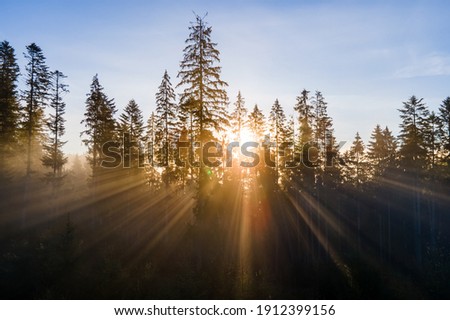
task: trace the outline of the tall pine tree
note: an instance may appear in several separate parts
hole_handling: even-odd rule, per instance
[[[245,101],[241,94],[239,90],[235,104],[234,103],[235,107],[231,115],[232,129],[232,131],[237,141],[240,141],[241,137],[241,132],[244,127],[246,124],[247,109],[245,107]]]
[[[256,141],[261,141],[263,140],[263,136],[265,132],[265,117],[264,115],[257,105],[255,103],[255,105],[252,112],[248,115],[248,119],[247,121],[249,129]]]
[[[179,123],[177,106],[175,102],[175,95],[170,79],[166,69],[156,95],[156,106],[157,104],[156,113],[156,124],[157,132],[156,134],[159,139],[158,143],[160,147],[158,161],[165,166],[167,171],[170,160],[173,158],[171,154],[171,147],[175,140],[177,126]]]
[[[301,93],[301,95],[297,97],[297,102],[295,106],[294,105],[294,109],[298,114],[298,121],[300,125],[299,133],[300,147],[311,143],[313,139],[313,131],[312,127],[314,118],[313,106],[310,104],[308,96],[310,92],[304,89]]]
[[[27,158],[26,161],[26,175],[30,176],[32,172],[34,153],[40,151],[43,138],[43,132],[45,123],[44,118],[44,109],[47,103],[48,99],[50,80],[50,73],[46,64],[46,59],[41,48],[34,43],[26,47],[27,51],[24,55],[27,62],[26,69],[25,82],[26,88],[23,92],[23,98],[25,105],[21,108],[22,114],[22,127],[24,135]]]
[[[332,121],[327,112],[327,103],[324,98],[320,91],[316,91],[315,96],[313,101],[315,114],[314,131],[315,140],[317,145],[324,155],[331,146],[332,148]]]
[[[387,167],[393,166],[396,158],[397,145],[396,140],[391,131],[387,127],[383,130],[380,125],[377,124],[372,133],[368,145],[367,152],[367,156],[372,169],[372,173],[377,176],[382,175]]]
[[[273,141],[275,144],[275,157],[274,157],[276,168],[276,173],[278,177],[278,172],[280,165],[280,155],[281,145],[285,140],[287,131],[286,124],[286,117],[284,111],[279,102],[277,98],[271,108],[269,118],[271,133],[273,136]]]
[[[102,151],[102,148],[105,143],[117,141],[116,126],[116,122],[114,116],[116,109],[113,99],[109,99],[104,92],[104,88],[99,84],[98,75],[94,75],[91,86],[90,87],[90,91],[87,95],[85,106],[86,110],[84,114],[84,119],[80,122],[85,125],[86,130],[85,130],[80,134],[84,136],[83,142],[88,148],[88,160],[92,169],[92,175],[94,186],[94,188],[104,172],[101,165],[106,158]]]
[[[428,110],[422,98],[419,99],[413,95],[405,102],[403,102],[403,107],[399,109],[402,122],[400,125],[401,131],[400,137],[401,143],[400,153],[402,162],[405,167],[418,169],[422,168],[426,165],[427,151],[425,141],[426,119],[428,118],[429,114]]]
[[[62,96],[68,92],[67,85],[63,82],[66,77],[61,71],[57,70],[51,73],[51,81],[50,106],[53,110],[49,117],[47,124],[49,132],[48,142],[44,146],[44,155],[42,159],[42,162],[44,166],[50,169],[50,172],[46,174],[47,179],[52,183],[54,188],[60,186],[63,177],[62,170],[64,165],[67,161],[62,149],[63,145],[67,142],[61,140],[61,138],[65,132],[65,121],[64,117],[65,111],[65,103]]]
[[[180,100],[181,105],[189,104],[192,108],[192,114],[197,126],[196,136],[202,141],[214,134],[213,130],[219,131],[228,125],[228,117],[226,111],[228,99],[225,89],[227,83],[220,78],[221,67],[217,65],[220,61],[217,43],[212,42],[211,36],[212,28],[200,17],[196,15],[196,22],[191,24],[189,28],[190,32],[188,39],[185,41],[187,45],[183,51],[184,53],[183,59],[180,64],[180,70],[178,74],[180,81],[177,87],[184,87]]]
[[[313,166],[316,159],[313,155],[313,151],[316,151],[315,145],[313,128],[315,116],[314,107],[310,102],[309,93],[305,88],[301,93],[301,95],[296,98],[297,102],[294,108],[298,115],[299,128],[298,143],[301,165],[305,167],[301,172],[302,176],[309,175],[308,177],[304,177],[304,180],[308,180],[309,185],[312,179],[311,175],[312,173],[310,169]]]
[[[119,118],[119,126],[124,142],[123,149],[124,147],[124,168],[133,169],[134,173],[136,173],[138,168],[143,164],[144,154],[144,149],[145,127],[142,112],[138,104],[132,98],[122,112]]]
[[[355,181],[356,185],[360,185],[364,180],[365,176],[363,171],[365,163],[364,162],[365,151],[365,147],[363,142],[358,131],[348,153],[350,163],[348,164],[352,166],[351,178]]]
[[[195,139],[204,142],[214,139],[214,135],[222,130],[229,125],[228,117],[226,110],[228,99],[225,89],[227,83],[220,78],[221,68],[218,64],[220,62],[218,45],[211,40],[212,28],[200,17],[196,15],[196,21],[189,26],[190,33],[188,38],[185,42],[187,45],[183,51],[184,53],[183,59],[180,64],[180,70],[178,74],[180,81],[177,87],[184,87],[183,91],[180,97],[180,105],[187,106],[190,114],[191,127],[197,132],[191,132]],[[205,170],[203,159],[200,159],[200,169],[198,181],[198,200],[196,210],[197,218],[203,215],[208,191],[209,169]]]
[[[5,173],[6,167],[6,159],[12,155],[17,142],[17,132],[19,117],[19,105],[17,87],[17,82],[20,70],[16,60],[14,48],[6,41],[0,42],[0,171]]]

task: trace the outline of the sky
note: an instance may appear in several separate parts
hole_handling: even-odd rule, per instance
[[[227,82],[231,108],[239,89],[249,110],[256,103],[267,113],[277,97],[287,114],[292,114],[296,98],[303,89],[322,92],[328,104],[328,111],[333,120],[337,140],[351,142],[358,131],[366,144],[375,125],[387,126],[397,134],[400,121],[398,110],[411,95],[422,97],[431,110],[437,110],[440,104],[450,93],[450,32],[450,1],[417,0],[403,1],[310,0],[246,1],[117,1],[48,1],[0,0],[0,41],[7,40],[15,49],[21,71],[25,73],[25,61],[22,55],[27,45],[34,42],[42,48],[50,69],[59,70],[66,74],[70,92],[65,98],[67,126],[65,152],[70,153],[82,153],[86,151],[79,136],[84,129],[82,123],[86,98],[93,76],[97,73],[108,97],[114,98],[120,113],[130,99],[135,99],[142,109],[146,119],[155,108],[155,95],[166,68],[175,86],[190,22],[195,20],[194,12],[201,16],[207,13],[206,21],[213,27],[212,38],[220,52],[223,81]]]

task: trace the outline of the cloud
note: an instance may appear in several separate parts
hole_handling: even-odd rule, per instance
[[[417,57],[413,59],[412,63],[397,70],[393,75],[397,78],[407,78],[426,77],[435,76],[450,75],[450,55],[446,55],[437,53],[431,53],[421,57]]]

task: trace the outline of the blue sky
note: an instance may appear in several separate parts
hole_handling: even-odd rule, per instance
[[[138,102],[147,118],[155,106],[155,93],[166,68],[175,84],[190,20],[194,20],[193,10],[201,15],[208,11],[207,21],[213,28],[213,38],[221,52],[222,79],[229,83],[228,92],[232,103],[240,89],[249,109],[256,103],[267,111],[277,97],[287,113],[291,113],[296,97],[304,87],[310,91],[321,90],[329,104],[329,113],[333,118],[337,139],[351,141],[358,130],[366,143],[375,124],[387,125],[397,133],[400,120],[397,110],[412,93],[423,98],[430,108],[436,110],[443,99],[450,95],[450,18],[450,2],[446,1],[268,1],[63,1],[38,1],[0,0],[0,40],[8,40],[15,49],[22,72],[25,64],[22,53],[30,42],[36,42],[43,50],[50,68],[62,70],[67,76],[70,92],[66,97],[67,109],[67,138],[66,152],[84,152],[78,133],[84,129],[80,123],[84,110],[84,102],[93,76],[98,72],[100,81],[109,97],[114,98],[120,111],[132,97]]]

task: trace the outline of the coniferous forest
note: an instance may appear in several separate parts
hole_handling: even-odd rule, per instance
[[[450,299],[450,97],[443,97],[440,106],[429,106],[418,92],[397,104],[400,134],[396,135],[386,125],[374,123],[370,141],[363,141],[357,131],[354,140],[343,146],[335,135],[326,97],[318,90],[299,90],[295,106],[283,106],[275,96],[267,114],[262,106],[246,104],[245,90],[231,94],[221,74],[220,47],[214,40],[213,28],[202,18],[197,16],[189,28],[177,75],[163,72],[152,110],[143,110],[131,96],[127,106],[117,106],[112,93],[101,85],[102,75],[94,75],[91,83],[85,83],[86,97],[84,106],[77,106],[84,114],[80,139],[87,149],[86,155],[68,156],[64,151],[66,98],[70,89],[70,75],[66,76],[63,70],[52,70],[40,46],[33,42],[25,48],[25,65],[18,65],[17,54],[24,49],[12,47],[7,40],[0,43],[0,286],[1,299]]]

